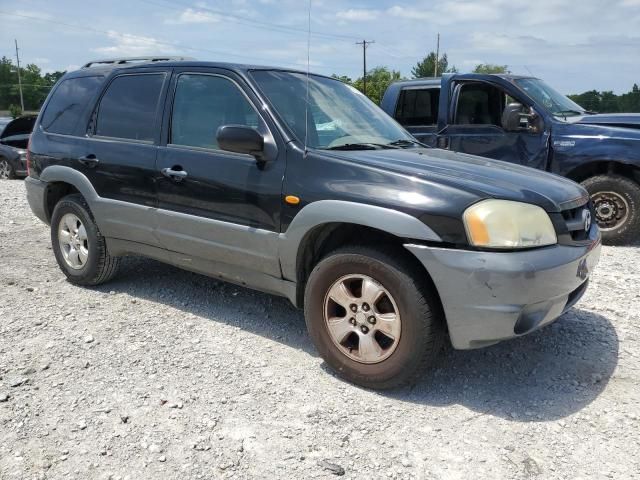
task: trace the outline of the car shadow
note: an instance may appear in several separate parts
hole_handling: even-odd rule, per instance
[[[614,326],[604,316],[575,307],[551,325],[529,335],[478,350],[458,351],[445,347],[434,367],[425,373],[416,385],[376,394],[395,400],[433,406],[463,405],[477,413],[469,416],[492,415],[516,421],[546,421],[562,418],[580,410],[595,400],[604,389],[617,366],[619,342]],[[192,273],[151,260],[131,257],[124,260],[119,275],[111,282],[96,289],[105,293],[112,291],[172,306],[185,313],[234,326],[317,356],[306,331],[303,314],[286,299],[266,294]],[[324,363],[324,370],[331,372]]]

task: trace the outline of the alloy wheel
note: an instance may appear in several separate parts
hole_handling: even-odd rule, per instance
[[[71,213],[67,213],[60,219],[58,230],[58,239],[61,252],[66,263],[70,268],[78,270],[82,268],[86,264],[89,253],[89,244],[86,229],[79,217]]]

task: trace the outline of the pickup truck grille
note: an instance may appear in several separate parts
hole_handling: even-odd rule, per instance
[[[590,202],[579,207],[562,211],[561,213],[566,225],[569,234],[573,241],[583,241],[588,239],[591,224],[596,221]],[[584,226],[588,226],[587,230]]]

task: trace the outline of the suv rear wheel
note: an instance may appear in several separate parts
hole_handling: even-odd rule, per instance
[[[599,175],[587,179],[582,184],[588,191],[593,202],[596,218],[602,234],[603,243],[611,245],[622,245],[631,243],[640,233],[640,185],[628,178],[618,175]]]
[[[425,367],[432,363],[442,345],[443,333],[443,320],[439,303],[422,279],[401,256],[392,256],[370,247],[348,247],[333,252],[319,262],[310,275],[305,291],[305,317],[310,336],[323,359],[340,375],[352,382],[366,387],[383,389],[413,382]]]
[[[78,285],[93,286],[109,281],[116,274],[119,258],[110,256],[107,250],[105,239],[100,233],[87,204],[82,196],[74,194],[64,197],[55,207],[51,221],[51,233],[52,247],[58,264],[70,282]]]

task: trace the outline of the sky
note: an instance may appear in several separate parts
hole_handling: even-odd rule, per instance
[[[357,1],[311,0],[310,69],[316,73],[346,75],[355,79],[362,75],[362,47],[355,44],[360,40],[376,41],[367,50],[368,67],[385,65],[409,77],[413,65],[435,47],[437,33],[441,34],[441,49],[460,72],[469,71],[479,63],[507,64],[513,73],[536,75],[566,94],[595,89],[625,93],[640,81],[640,0],[425,0]],[[22,64],[35,63],[46,71],[74,69],[90,60],[108,57],[158,55],[182,55],[204,60],[285,66],[305,69],[307,64],[308,0],[294,0],[113,0],[102,2],[81,0],[0,0],[0,55],[15,58],[14,39],[18,39]]]

